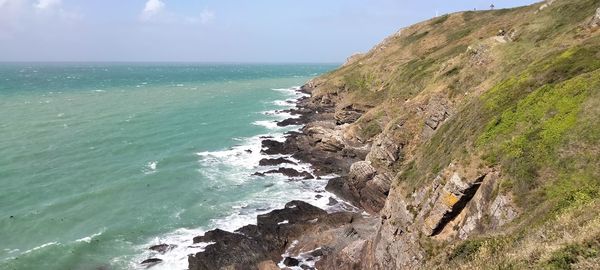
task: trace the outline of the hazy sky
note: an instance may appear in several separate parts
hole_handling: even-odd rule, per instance
[[[5,0],[0,0],[0,61],[175,61],[216,62],[341,62],[352,53],[367,50],[384,38],[404,26],[441,14],[461,10],[484,9],[489,7],[491,0],[277,0]],[[528,0],[503,0],[493,3],[499,8],[529,4],[538,1]]]

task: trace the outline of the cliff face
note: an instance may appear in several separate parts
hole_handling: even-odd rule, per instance
[[[364,160],[353,163],[346,175],[330,183],[330,189],[379,218],[377,233],[366,239],[359,239],[320,262],[320,269],[400,269],[457,267],[462,268],[520,268],[525,266],[599,268],[600,238],[599,196],[600,192],[600,110],[600,52],[599,21],[600,1],[585,0],[567,1],[555,0],[515,9],[459,13],[442,16],[401,30],[367,53],[354,56],[341,68],[309,83],[314,104],[330,104],[345,142],[366,144],[370,149]]]
[[[290,257],[315,259],[317,269],[356,269],[525,268],[600,269],[600,0],[554,0],[514,9],[457,13],[439,17],[401,30],[365,54],[354,55],[340,68],[308,83],[302,88],[312,96],[300,102],[301,121],[306,124],[301,133],[290,136],[280,151],[314,164],[317,174],[335,173],[341,176],[330,181],[327,189],[364,210],[371,215],[337,214],[346,218],[328,217],[323,213],[320,221],[309,218],[274,228],[259,223],[258,233],[245,233],[246,241],[269,238],[269,251],[244,263],[247,268],[271,269],[283,253]],[[200,267],[199,255],[190,258],[191,269],[209,269]],[[213,268],[241,265],[224,263]]]

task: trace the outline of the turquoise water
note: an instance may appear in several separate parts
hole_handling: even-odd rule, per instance
[[[277,128],[272,121],[286,117],[272,112],[290,106],[283,100],[297,98],[296,92],[285,89],[302,84],[314,76],[333,69],[333,65],[204,65],[182,64],[1,64],[0,73],[0,269],[136,269],[142,259],[158,257],[166,261],[152,269],[186,269],[186,255],[202,248],[190,246],[191,237],[217,226],[231,228],[253,221],[256,214],[272,209],[293,198],[311,199],[320,182],[285,181],[281,176],[251,177],[250,173],[262,169],[258,165],[261,135],[270,135],[280,138],[282,133],[292,128]],[[177,244],[177,249],[163,255],[147,251],[149,245],[160,243]]]

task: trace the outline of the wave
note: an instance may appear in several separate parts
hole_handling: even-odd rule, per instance
[[[90,243],[94,238],[99,236],[103,234],[104,231],[100,231],[102,232],[98,232],[98,233],[75,240],[75,242],[81,242]]]
[[[48,247],[57,245],[61,245],[60,244],[59,242],[50,242],[46,243],[28,250],[20,254],[22,255],[29,254],[29,253]]]
[[[286,176],[274,174],[268,176],[271,181],[267,181],[264,188],[256,193],[251,198],[233,203],[227,216],[210,220],[206,226],[192,229],[188,228],[182,228],[161,236],[152,239],[139,247],[140,255],[130,263],[132,269],[143,269],[139,262],[149,258],[157,258],[164,261],[151,269],[187,269],[188,255],[203,251],[210,243],[193,244],[193,238],[213,229],[217,228],[231,232],[241,227],[251,224],[256,224],[256,217],[282,207],[291,200],[300,200],[308,202],[329,212],[356,210],[334,195],[325,190],[326,182],[337,175],[331,175],[316,179],[306,180],[296,179],[292,181]],[[286,139],[284,132],[300,129],[297,127],[278,127],[274,120],[259,120],[252,124],[268,127],[270,133],[258,135],[246,138],[235,138],[239,145],[225,149],[214,151],[204,151],[196,153],[201,168],[199,172],[208,179],[220,184],[233,184],[242,185],[247,182],[256,184],[257,176],[251,175],[255,172],[281,167],[287,167],[315,174],[310,164],[304,163],[288,155],[266,155],[262,153],[262,140],[266,138],[282,142]],[[283,164],[275,166],[260,166],[259,161],[264,158],[277,158],[283,157],[297,164]],[[152,245],[164,244],[175,245],[169,252],[162,254],[147,249]],[[290,114],[274,110],[263,112],[267,116],[283,118],[289,118]],[[299,87],[283,89],[272,89],[276,91],[288,92],[298,98],[304,94],[297,91]],[[176,217],[184,211],[180,209],[175,213]],[[286,102],[286,106],[293,107],[291,103]]]

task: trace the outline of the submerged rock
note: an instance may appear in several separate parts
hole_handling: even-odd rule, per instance
[[[260,166],[273,166],[283,164],[289,164],[296,165],[298,164],[294,162],[282,157],[279,157],[281,158],[271,159],[265,158],[260,160],[259,163]]]
[[[147,259],[141,262],[141,265],[145,266],[147,268],[153,267],[154,266],[164,261],[162,259],[154,258],[149,258],[151,259]]]
[[[160,245],[155,245],[150,247],[149,249],[157,252],[161,254],[163,254],[177,247],[176,245],[162,244],[158,244]]]
[[[298,266],[300,263],[301,262],[297,259],[290,257],[286,257],[283,261],[283,263],[284,265],[293,267],[294,266]]]

